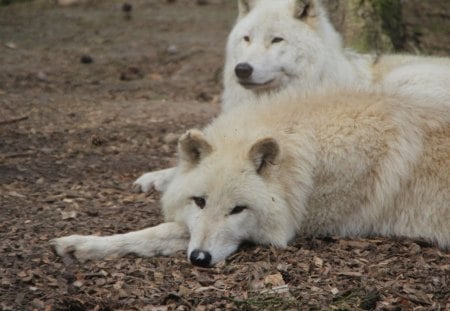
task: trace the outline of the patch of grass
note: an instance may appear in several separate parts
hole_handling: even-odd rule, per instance
[[[380,300],[380,293],[377,291],[367,291],[363,289],[357,288],[348,291],[340,295],[336,296],[330,306],[332,310],[340,311],[353,310],[374,310],[376,306],[377,301]]]
[[[236,306],[240,310],[246,311],[263,310],[284,310],[294,308],[301,308],[301,303],[292,297],[287,297],[281,294],[267,293],[263,294],[257,294],[244,300],[240,300],[231,298],[230,299]]]
[[[307,310],[350,311],[357,311],[374,310],[378,301],[382,298],[378,291],[358,287],[347,291],[333,298],[331,302],[325,307],[322,305],[317,305],[315,306],[309,302],[301,299],[297,299],[294,297],[301,297],[301,295],[295,295],[296,290],[292,288],[290,292],[293,296],[287,296],[283,294],[271,293],[256,293],[243,300],[232,298],[227,298],[235,304],[238,310],[250,311],[263,310],[286,310],[290,309]]]

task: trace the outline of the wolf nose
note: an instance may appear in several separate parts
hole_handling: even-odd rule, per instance
[[[235,73],[238,78],[243,79],[247,79],[252,75],[253,69],[251,65],[247,63],[240,63],[236,65],[235,69]]]
[[[211,255],[209,252],[196,249],[192,251],[189,258],[192,264],[196,266],[205,267],[209,267],[211,262]]]

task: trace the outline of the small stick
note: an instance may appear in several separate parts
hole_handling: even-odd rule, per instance
[[[1,155],[0,154],[0,159],[17,158],[22,157],[26,157],[35,154],[35,152],[29,151],[25,152],[14,153]]]
[[[28,119],[28,116],[20,116],[22,117],[18,117],[6,120],[2,120],[0,121],[0,125],[2,125],[14,123],[22,121]]]

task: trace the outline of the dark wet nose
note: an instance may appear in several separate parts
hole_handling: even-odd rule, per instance
[[[235,69],[235,73],[238,78],[243,79],[248,79],[252,74],[253,70],[252,66],[248,63],[240,63],[236,65]]]
[[[211,263],[211,259],[212,259],[211,255],[209,252],[196,249],[192,251],[189,258],[192,264],[196,266],[205,267],[209,267]]]

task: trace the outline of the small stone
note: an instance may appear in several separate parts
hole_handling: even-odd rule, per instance
[[[93,58],[91,56],[87,55],[82,55],[80,59],[80,62],[84,64],[89,64],[93,62]]]
[[[170,44],[166,50],[168,54],[177,54],[178,52],[178,47],[176,45],[172,44],[171,45]]]
[[[75,219],[77,216],[77,212],[75,211],[61,211],[62,219],[64,220],[71,219]]]
[[[131,12],[133,7],[132,8],[132,4],[128,3],[123,3],[122,7],[122,11],[127,12]]]
[[[45,82],[49,81],[48,80],[48,77],[46,73],[42,71],[39,71],[37,74],[38,81],[39,80]]]
[[[8,48],[13,49],[17,49],[17,45],[15,43],[11,42],[7,42],[6,44],[5,42],[5,46]]]

